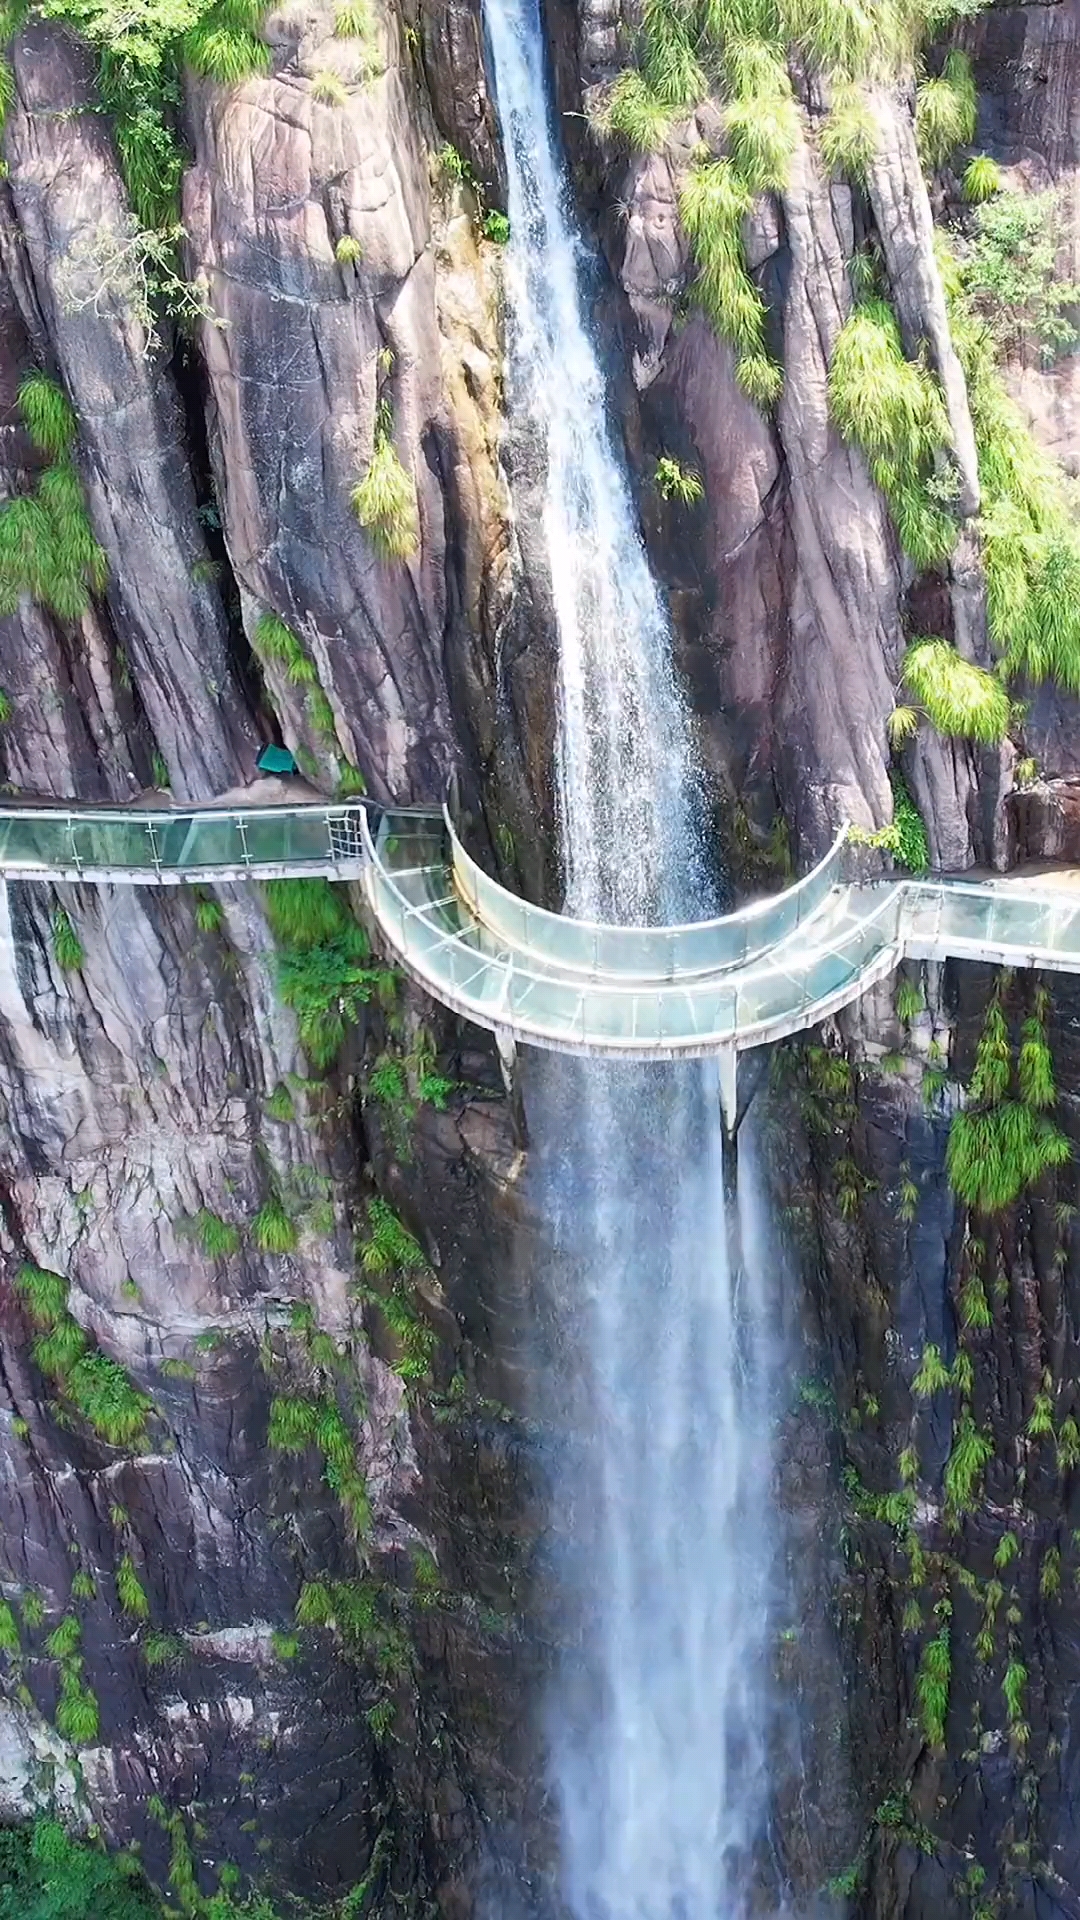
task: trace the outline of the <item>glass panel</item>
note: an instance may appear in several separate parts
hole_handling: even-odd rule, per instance
[[[86,816],[75,822],[74,835],[81,862],[89,867],[137,868],[154,867],[154,856],[146,815],[134,815],[128,818]]]
[[[905,895],[903,911],[906,937],[922,942],[934,940],[937,936],[942,915],[943,888],[920,885],[916,887],[909,887]]]
[[[966,892],[945,888],[943,892],[941,931],[949,940],[961,940],[985,944],[991,902],[988,896],[982,897]]]
[[[568,1037],[573,1031],[578,1011],[579,994],[576,987],[569,987],[553,979],[544,980],[528,979],[515,972],[511,977],[509,1003],[511,1022],[518,1019],[552,1037]]]
[[[740,1028],[749,1028],[768,1020],[787,1018],[797,1012],[803,1003],[805,984],[802,975],[793,977],[780,970],[769,970],[753,975],[738,990],[738,1023]]]
[[[164,813],[153,822],[162,866],[174,868],[197,868],[201,866],[241,866],[245,864],[243,843],[234,816],[172,816]]]
[[[988,938],[995,945],[1015,945],[1022,950],[1047,946],[1053,905],[1045,901],[1029,901],[1001,893],[994,897],[989,918]]]
[[[244,818],[248,851],[253,862],[260,864],[324,861],[331,857],[330,831],[327,816],[315,808],[305,812],[253,814]]]
[[[6,867],[29,866],[52,869],[73,866],[72,840],[65,815],[59,813],[55,819],[17,815],[4,817],[0,825],[0,865]]]
[[[1048,933],[1048,942],[1052,951],[1064,954],[1072,953],[1080,955],[1080,903],[1071,899],[1056,909]]]
[[[680,973],[692,974],[719,970],[741,965],[756,947],[757,936],[752,924],[733,922],[688,929],[679,935],[678,968]]]
[[[645,979],[677,979],[684,973],[714,972],[741,963],[785,937],[822,905],[836,881],[842,849],[836,849],[818,874],[779,895],[755,913],[744,912],[681,929],[593,928],[536,907],[528,907],[524,934],[521,913],[523,904],[482,871],[462,848],[452,848],[457,883],[464,898],[488,925],[553,962],[587,972],[614,973]]]
[[[585,1037],[591,1040],[620,1040],[631,1042],[636,1039],[647,1045],[655,1036],[661,996],[640,996],[632,992],[604,991],[593,987],[582,994]],[[656,1009],[656,1020],[650,1020],[650,1005]]]

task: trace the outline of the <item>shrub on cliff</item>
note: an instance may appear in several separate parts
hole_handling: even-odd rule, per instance
[[[145,1883],[138,1863],[128,1854],[107,1855],[100,1847],[70,1838],[57,1821],[41,1818],[32,1827],[0,1828],[0,1920],[150,1920],[160,1920],[161,1906]]]

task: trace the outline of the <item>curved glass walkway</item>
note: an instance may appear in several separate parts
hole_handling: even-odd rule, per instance
[[[341,880],[361,879],[375,919],[400,964],[432,997],[499,1035],[504,1049],[515,1040],[558,1050],[645,1059],[716,1054],[734,1059],[734,1052],[805,1029],[852,1001],[905,958],[965,958],[1080,972],[1080,890],[1042,877],[847,883],[842,879],[843,832],[819,867],[797,884],[754,906],[709,922],[657,929],[592,925],[533,907],[493,881],[466,852],[445,809],[372,810],[357,804],[160,810],[17,808],[0,811],[0,878],[159,885],[318,875]]]
[[[506,1038],[557,1050],[643,1059],[729,1054],[806,1029],[851,1002],[905,959],[965,959],[1080,972],[1080,893],[1047,878],[844,883],[841,872],[844,832],[819,867],[798,884],[756,905],[712,922],[659,930],[586,925],[530,906],[491,880],[461,846],[449,817],[385,814],[373,829],[365,817],[365,890],[383,934],[403,966],[435,999]]]

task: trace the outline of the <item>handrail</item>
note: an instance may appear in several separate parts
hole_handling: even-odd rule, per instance
[[[829,851],[808,874],[788,888],[726,915],[659,928],[592,922],[532,905],[491,878],[467,852],[456,829],[449,804],[444,804],[443,817],[450,842],[455,886],[469,910],[496,935],[584,975],[608,975],[614,972],[629,972],[639,979],[664,979],[716,972],[719,966],[739,966],[766,950],[822,906],[834,881],[849,829],[842,827]],[[722,958],[718,950],[723,945],[729,950]]]
[[[323,816],[337,818],[355,811],[362,813],[388,813],[441,822],[440,808],[382,803],[362,795],[354,795],[343,801],[278,803],[235,806],[170,804],[159,808],[89,807],[62,798],[44,806],[24,806],[0,808],[0,824],[37,819],[52,821],[58,817],[87,822],[161,823],[176,820],[210,819],[217,820]]]

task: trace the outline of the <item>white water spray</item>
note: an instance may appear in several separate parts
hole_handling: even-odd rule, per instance
[[[747,1280],[737,1292],[729,1265],[716,1073],[693,1066],[648,1069],[553,1062],[533,1119],[537,1154],[548,1169],[562,1268],[550,1366],[543,1370],[543,1413],[556,1434],[552,1545],[564,1654],[547,1713],[551,1776],[560,1809],[563,1896],[574,1920],[738,1920],[749,1911],[764,1783],[763,1640],[767,1607],[769,1463],[764,1431],[763,1308]],[[539,0],[484,0],[509,177],[510,410],[538,441],[547,461],[545,529],[559,642],[558,806],[569,910],[580,917],[667,923],[710,911],[686,716],[672,670],[670,631],[643,549],[625,472],[607,424],[603,378],[582,310],[583,247],[575,235],[548,105]]]

